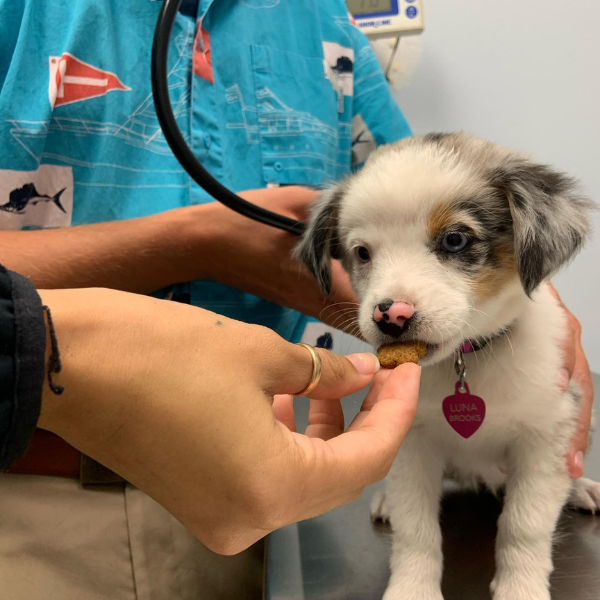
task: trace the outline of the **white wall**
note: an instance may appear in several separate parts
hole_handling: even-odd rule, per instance
[[[552,163],[578,177],[595,200],[600,200],[600,0],[423,0],[427,28],[420,38],[422,54],[411,84],[395,93],[415,133],[463,130],[531,153],[541,160]],[[556,277],[555,282],[566,304],[582,321],[584,332],[584,346],[594,371],[600,372],[600,232],[567,271]],[[600,212],[595,217],[596,230],[600,230]]]

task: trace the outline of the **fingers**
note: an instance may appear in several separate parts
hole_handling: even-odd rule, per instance
[[[369,414],[370,410],[374,407],[378,400],[383,386],[393,371],[390,369],[381,369],[375,376],[370,389],[363,403],[359,412],[353,420],[347,431],[351,431],[358,428]]]
[[[579,321],[565,308],[567,315],[567,331],[562,343],[562,352],[563,362],[560,383],[561,388],[564,392],[568,388],[568,384],[575,370],[577,359],[577,351],[580,346],[581,328]]]
[[[380,396],[383,386],[394,371],[393,369],[389,369],[381,369],[375,376],[369,392],[361,405],[361,412],[366,411],[370,411],[377,402]]]
[[[584,473],[584,462],[585,452],[581,450],[572,450],[567,456],[567,463],[569,475],[571,479],[578,479],[582,477]],[[576,436],[579,440],[574,443],[577,445],[581,442],[581,431],[578,427],[578,433]]]
[[[370,383],[374,375],[379,369],[379,362],[376,356],[368,353],[356,354],[344,357],[322,349],[316,349],[321,359],[322,370],[318,386],[310,394],[311,398],[319,400],[328,400],[332,398],[339,398],[353,393],[363,388]],[[290,394],[297,395],[310,384],[313,368],[313,359],[308,350],[302,346],[286,344],[284,353],[280,353],[271,363],[269,373],[271,380],[269,391],[274,394]]]
[[[580,385],[582,394],[581,399],[581,409],[576,431],[571,443],[571,447],[567,457],[567,465],[571,478],[576,479],[582,476],[584,472],[584,457],[587,452],[589,444],[589,433],[592,417],[592,410],[594,391],[592,378],[587,359],[580,344],[577,349],[576,358],[576,362],[573,375],[573,379]]]
[[[352,430],[326,441],[295,433],[284,435],[281,439],[286,440],[287,448],[286,453],[276,452],[277,456],[286,455],[289,459],[278,477],[282,486],[294,490],[292,495],[287,494],[279,504],[287,507],[283,513],[269,523],[270,529],[289,523],[315,516],[358,498],[363,489],[386,475],[416,414],[421,370],[417,365],[408,364],[378,376],[363,407],[371,407],[361,423],[354,423]],[[342,428],[342,416],[339,401],[322,400],[314,404],[313,415],[317,422],[312,424],[313,431],[320,427],[319,435],[326,438]],[[324,417],[322,413],[324,407],[327,411]]]
[[[563,370],[561,371],[559,383],[560,387],[564,392],[568,388],[568,384],[574,372],[576,360],[576,352],[577,346],[580,342],[581,332],[581,326],[579,322],[563,303],[556,289],[548,282],[548,287],[552,294],[557,300],[565,312],[567,317],[567,326],[562,344],[563,362]]]
[[[384,477],[387,473],[398,450],[416,415],[420,381],[421,368],[413,364],[406,364],[390,372],[377,393],[377,400],[366,417],[351,430],[327,442],[330,452],[328,460],[317,466],[318,476],[336,489],[340,495],[349,494]]]
[[[549,283],[550,291],[560,304],[567,316],[567,333],[562,345],[563,355],[563,368],[560,375],[559,384],[562,390],[566,391],[571,379],[577,382],[581,388],[581,409],[576,429],[567,458],[567,465],[571,478],[576,479],[582,476],[584,472],[584,457],[587,452],[589,443],[589,433],[592,417],[592,408],[594,391],[590,368],[581,343],[581,325],[577,318],[567,309],[555,288]]]
[[[551,282],[547,282],[548,288],[554,297],[562,304],[562,301],[558,292],[552,284]]]
[[[309,424],[305,432],[308,437],[319,438],[324,440],[328,440],[343,433],[344,429],[344,416],[342,406],[339,399],[333,400],[311,400],[309,412]]]
[[[293,397],[290,395],[275,395],[274,398],[272,408],[275,418],[288,428],[291,432],[296,432],[296,425],[293,401]]]
[[[310,400],[309,423],[305,433],[309,437],[318,438],[328,440],[339,435],[344,432],[344,417],[342,405],[339,399],[333,400]],[[353,420],[347,431],[357,429],[364,419],[368,416],[369,412],[376,403],[384,383],[392,372],[389,368],[378,371],[373,380],[371,387],[362,405],[359,413]]]
[[[241,197],[251,202],[260,206],[269,208],[273,206],[281,213],[296,219],[304,221],[308,218],[308,212],[310,204],[315,200],[319,193],[318,190],[297,186],[286,186],[282,187],[263,189],[247,190],[239,193]]]

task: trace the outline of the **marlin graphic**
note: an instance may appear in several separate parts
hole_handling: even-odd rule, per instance
[[[61,203],[60,199],[66,188],[61,189],[55,196],[49,196],[44,194],[40,194],[33,183],[28,183],[21,187],[10,192],[9,202],[0,206],[1,211],[18,214],[24,214],[29,205],[36,205],[42,202],[53,202],[63,213],[67,212]]]

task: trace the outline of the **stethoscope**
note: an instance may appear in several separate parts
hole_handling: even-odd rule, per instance
[[[151,68],[152,88],[156,112],[163,134],[176,158],[191,178],[212,197],[231,209],[246,217],[267,225],[281,229],[296,235],[301,235],[305,229],[305,224],[255,205],[245,200],[220,183],[202,166],[186,143],[179,129],[172,110],[168,89],[167,59],[172,28],[181,4],[181,0],[163,0],[154,36]]]

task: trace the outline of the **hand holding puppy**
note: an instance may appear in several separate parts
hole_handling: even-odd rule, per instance
[[[588,450],[594,394],[593,382],[589,365],[581,343],[581,325],[577,318],[572,314],[564,304],[555,288],[549,283],[550,290],[566,312],[568,325],[563,346],[564,365],[561,380],[562,389],[566,390],[572,378],[582,389],[581,410],[575,434],[572,440],[570,449],[566,459],[570,476],[574,479],[582,477],[584,473],[584,458]]]

